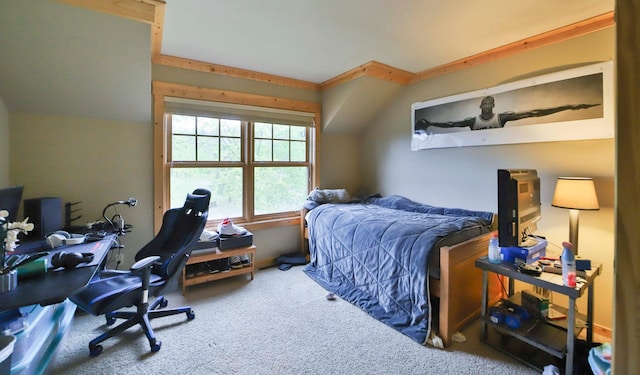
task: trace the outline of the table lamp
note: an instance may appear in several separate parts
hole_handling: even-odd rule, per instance
[[[594,185],[592,178],[578,177],[558,177],[551,206],[562,208],[569,209],[570,223],[570,242],[573,244],[574,254],[578,256],[578,236],[579,210],[599,210],[599,205]]]

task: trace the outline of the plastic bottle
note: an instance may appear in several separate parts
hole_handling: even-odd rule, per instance
[[[501,252],[499,245],[499,241],[497,232],[494,232],[491,236],[489,241],[488,252],[488,258],[489,262],[494,263],[502,263]]]
[[[562,269],[563,285],[570,287],[576,287],[576,274],[575,257],[573,253],[573,245],[569,242],[562,242],[563,250],[561,256]]]

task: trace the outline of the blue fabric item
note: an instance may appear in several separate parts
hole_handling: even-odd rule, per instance
[[[588,362],[593,373],[597,375],[609,375],[611,372],[611,367],[612,349],[610,343],[605,343],[597,347],[590,349],[588,357]]]
[[[413,201],[405,197],[397,195],[391,195],[387,197],[377,197],[373,196],[366,199],[365,203],[373,204],[389,208],[413,212],[427,213],[452,216],[465,216],[478,217],[487,220],[489,225],[493,218],[494,213],[483,211],[474,211],[458,208],[448,208],[433,206]]]
[[[284,271],[289,270],[294,265],[290,264],[283,263],[278,266],[279,270]]]
[[[307,264],[306,258],[303,254],[298,252],[286,254],[277,257],[274,262],[279,265],[279,269],[283,271],[289,270],[292,266],[297,265],[303,265]]]
[[[475,226],[486,226],[488,221],[480,217],[464,216],[448,216],[440,214],[406,211],[384,207],[376,204],[324,204],[310,211],[308,219],[310,262],[303,270],[306,274],[326,289],[364,310],[375,318],[425,345],[431,329],[431,314],[428,283],[428,261],[431,250],[440,239],[452,233]],[[405,200],[397,199],[404,204]]]
[[[308,210],[312,210],[322,204],[313,201],[307,200],[303,203],[303,208],[304,208]]]

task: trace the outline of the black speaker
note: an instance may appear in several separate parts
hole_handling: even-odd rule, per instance
[[[24,199],[24,217],[29,218],[29,222],[34,224],[34,229],[28,233],[27,237],[32,240],[39,239],[45,239],[47,235],[63,228],[63,213],[62,202],[60,198],[52,197],[41,197],[41,198]]]

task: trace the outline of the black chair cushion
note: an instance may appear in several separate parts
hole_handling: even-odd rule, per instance
[[[73,301],[83,310],[94,315],[100,315],[124,307],[134,306],[141,301],[141,291],[140,287],[142,272],[135,274],[127,273],[112,277],[103,278],[92,281],[91,287],[75,295]],[[165,282],[160,276],[152,274],[150,280],[150,291]]]

